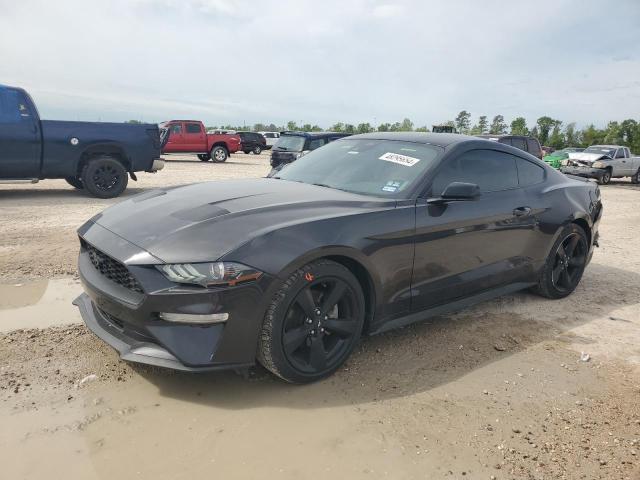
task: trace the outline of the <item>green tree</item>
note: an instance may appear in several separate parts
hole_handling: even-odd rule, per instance
[[[580,136],[580,132],[575,130],[575,123],[568,123],[565,129],[565,137],[566,145],[570,147],[580,145],[582,142]]]
[[[390,131],[391,127],[392,126],[388,123],[382,123],[377,127],[377,131],[380,132],[386,132]]]
[[[489,131],[489,133],[494,135],[503,134],[507,133],[507,126],[502,115],[496,115],[493,119]]]
[[[510,129],[511,127],[510,133],[514,135],[529,135],[529,131],[527,127],[525,117],[517,117],[511,122]]]
[[[640,123],[632,119],[626,119],[621,123],[620,128],[620,133],[622,140],[626,146],[628,146],[632,152],[636,153],[640,153]]]
[[[311,127],[311,131],[314,132],[323,131],[323,128],[319,126],[316,124],[315,124]]]
[[[552,118],[548,116],[544,116],[537,119],[536,124],[538,128],[539,134],[539,140],[542,145],[548,145],[549,135],[552,129],[556,124],[557,121]]]
[[[357,127],[357,132],[360,133],[368,133],[373,131],[373,129],[369,123],[368,122],[366,123],[360,123]]]
[[[295,121],[289,121],[287,124],[287,130],[290,131],[298,131],[299,129]]]
[[[344,131],[345,133],[349,133],[351,134],[356,133],[355,126],[351,124],[345,124]]]
[[[466,134],[469,133],[470,127],[470,122],[471,114],[465,110],[462,110],[457,116],[455,120],[455,126],[458,132]]]
[[[604,143],[609,144],[619,144],[623,143],[622,135],[621,133],[620,124],[616,121],[610,121],[605,129]]]
[[[596,128],[593,124],[589,124],[585,129],[583,129],[581,134],[582,138],[582,146],[588,147],[592,145],[604,143],[605,132]]]
[[[428,126],[421,126],[423,127],[418,127],[414,130],[417,132],[427,132],[431,131],[426,127]]]
[[[138,120],[128,120],[123,123],[132,124],[142,124],[142,122]]]
[[[565,139],[563,134],[561,130],[561,126],[562,122],[560,121],[556,121],[551,134],[548,141],[549,146],[553,147],[557,149],[565,148]]]
[[[307,132],[308,132],[312,131],[312,127],[313,128],[311,124],[307,123],[308,124],[305,124],[301,127],[302,131]]]
[[[404,118],[400,125],[400,127],[399,131],[413,131],[414,124],[413,123],[410,119],[406,118]]]
[[[340,122],[338,122],[336,123],[330,127],[330,131],[339,132],[343,132],[344,130],[344,123]]]

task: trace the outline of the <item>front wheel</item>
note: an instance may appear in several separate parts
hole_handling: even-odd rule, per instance
[[[636,184],[640,184],[640,167],[637,172],[631,177],[631,183]]]
[[[83,169],[81,177],[82,183],[85,189],[94,196],[100,198],[113,198],[118,196],[126,189],[128,182],[128,175],[124,166],[116,158],[109,156],[103,156],[90,160]]]
[[[198,154],[197,156],[199,159],[200,160],[204,162],[209,162],[207,161],[211,160],[211,156],[208,154]]]
[[[274,296],[266,312],[260,334],[258,353],[258,361],[266,368],[278,376],[291,383],[309,383],[323,378],[335,372],[345,361],[352,352],[360,337],[364,323],[365,303],[363,291],[356,277],[343,265],[327,260],[320,260],[311,263],[292,273]]]
[[[534,290],[542,296],[553,299],[563,298],[571,294],[579,284],[586,266],[589,252],[589,245],[586,233],[580,226],[572,223],[564,228],[554,245],[541,272],[538,283]]]
[[[80,177],[66,177],[65,180],[67,183],[77,189],[84,189],[84,187],[82,181]]]
[[[260,145],[256,145],[252,150],[255,155],[260,155],[260,154],[262,151],[262,147]]]
[[[211,151],[211,156],[212,160],[216,163],[221,163],[226,161],[228,157],[228,154],[227,149],[221,146],[215,146]]]
[[[603,185],[606,185],[610,183],[611,179],[611,170],[607,169],[603,174],[601,178],[599,183]]]

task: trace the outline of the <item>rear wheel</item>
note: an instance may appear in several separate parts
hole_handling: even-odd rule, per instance
[[[604,173],[599,182],[601,184],[606,185],[610,183],[611,179],[611,171],[610,169],[606,169]]]
[[[212,148],[210,155],[214,163],[221,163],[226,161],[228,157],[228,153],[226,149],[222,146],[216,146]]]
[[[330,375],[344,363],[358,342],[364,323],[365,306],[363,293],[357,278],[344,266],[330,260],[320,260],[309,264],[294,272],[284,283],[273,299],[266,312],[260,335],[258,359],[263,366],[285,380],[294,383],[306,383],[315,381]]]
[[[637,172],[631,177],[631,182],[634,184],[640,184],[640,167]]]
[[[571,294],[579,284],[585,268],[589,251],[589,246],[586,233],[581,227],[575,224],[569,224],[564,229],[554,245],[542,271],[537,285],[534,290],[541,295],[553,299],[563,298]]]
[[[126,189],[128,182],[128,175],[124,166],[115,158],[108,156],[102,156],[89,161],[82,171],[81,180],[84,187],[89,193],[98,198],[113,198],[118,196]]]
[[[201,161],[206,162],[210,160],[211,160],[211,155],[207,154],[198,154],[197,156]]]
[[[260,145],[256,145],[252,150],[255,155],[259,155],[262,151],[262,147]]]
[[[67,183],[77,189],[84,189],[81,178],[79,177],[66,177],[65,180]]]

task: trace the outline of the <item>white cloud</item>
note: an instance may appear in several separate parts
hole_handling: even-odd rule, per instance
[[[508,119],[523,114],[529,121],[546,114],[568,121],[603,123],[611,119],[637,117],[640,110],[640,86],[633,82],[640,77],[640,30],[637,26],[640,4],[635,0],[616,2],[616,27],[604,35],[594,34],[592,25],[600,25],[603,12],[612,10],[608,1],[591,2],[542,0],[526,12],[520,2],[472,1],[437,3],[416,1],[382,2],[370,0],[281,1],[213,0],[113,0],[109,2],[24,0],[0,0],[0,82],[29,87],[46,117],[116,120],[131,118],[162,120],[176,116],[201,118],[209,124],[302,121],[314,123],[396,121],[408,116],[419,126],[451,119],[464,108],[475,116],[502,114]]]

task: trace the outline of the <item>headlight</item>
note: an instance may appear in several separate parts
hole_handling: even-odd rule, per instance
[[[569,164],[569,160],[567,159],[563,160],[562,159],[561,165],[563,166],[567,166]]]
[[[204,286],[233,286],[237,284],[258,279],[262,274],[262,272],[247,266],[238,263],[228,262],[215,262],[211,263],[176,264],[158,265],[157,268],[170,280],[177,283],[194,284]]]
[[[308,151],[310,150],[307,150],[300,152],[295,155],[295,158],[298,159],[303,156],[310,152]]]
[[[595,161],[592,165],[593,168],[606,168],[607,165],[606,162],[600,161]]]

